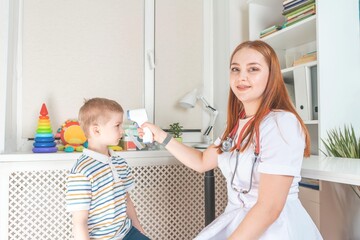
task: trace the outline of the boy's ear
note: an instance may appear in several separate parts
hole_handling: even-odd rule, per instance
[[[90,131],[90,136],[96,136],[100,134],[100,129],[98,125],[91,125],[89,131],[90,129],[89,133]]]

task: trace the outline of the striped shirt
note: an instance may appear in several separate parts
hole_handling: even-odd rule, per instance
[[[115,155],[110,149],[111,157],[92,151],[88,149],[84,149],[83,153],[76,162],[68,176],[67,181],[66,203],[68,212],[87,210],[89,211],[88,224],[90,239],[121,239],[127,234],[131,227],[131,221],[127,216],[126,209],[127,211],[126,192],[134,187],[134,179],[131,170],[124,159]]]

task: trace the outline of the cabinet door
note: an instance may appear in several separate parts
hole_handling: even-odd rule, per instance
[[[319,190],[316,190],[304,187],[299,187],[299,198],[302,204],[314,222],[319,229],[320,227],[320,195]]]

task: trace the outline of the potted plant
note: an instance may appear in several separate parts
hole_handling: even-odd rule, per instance
[[[338,129],[333,129],[327,132],[328,137],[326,140],[322,140],[328,154],[321,150],[326,156],[329,155],[334,157],[349,158],[356,158],[360,160],[360,138],[356,137],[354,129],[351,124],[348,128],[345,124],[343,132],[340,128]],[[359,197],[360,190],[360,186],[352,186],[353,190],[357,193]]]
[[[340,129],[333,129],[327,132],[328,137],[327,141],[323,140],[322,141],[329,155],[336,157],[349,158],[360,158],[360,137],[358,140],[356,137],[355,132],[351,124],[350,127],[344,126],[344,132]],[[321,151],[326,155],[326,152]]]
[[[182,142],[182,137],[181,137],[183,129],[183,126],[180,125],[179,122],[175,122],[177,123],[173,123],[169,125],[170,127],[169,131],[177,141]]]

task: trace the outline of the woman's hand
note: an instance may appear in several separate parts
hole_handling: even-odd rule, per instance
[[[204,151],[200,151],[177,141],[172,138],[166,145],[165,149],[171,153],[171,154],[185,165],[199,172],[203,172],[216,168],[218,163],[217,156],[217,149],[213,144]],[[157,126],[149,122],[145,122],[138,130],[139,136],[141,139],[144,135],[143,128],[148,128],[152,132],[154,141],[159,143],[163,143],[167,136],[167,133]]]
[[[147,122],[146,122],[139,128],[138,129],[138,133],[140,138],[143,138],[144,134],[144,130],[142,130],[146,127],[152,132],[153,136],[153,138],[156,142],[161,143],[163,142],[167,135],[167,133],[157,126],[151,123]]]

